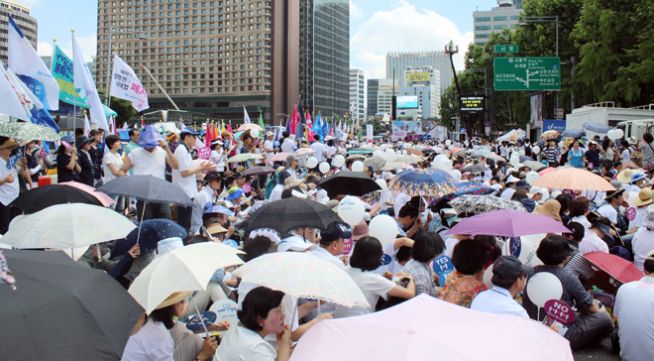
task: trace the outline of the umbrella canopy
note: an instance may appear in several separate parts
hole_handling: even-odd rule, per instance
[[[295,229],[303,227],[308,227],[320,229],[326,229],[329,224],[333,222],[339,222],[344,223],[336,213],[330,208],[320,203],[306,199],[302,199],[295,197],[288,198],[268,203],[252,214],[249,221],[249,230],[264,228],[271,228],[283,234]]]
[[[499,209],[510,209],[518,211],[526,211],[523,205],[519,202],[507,200],[490,195],[463,195],[452,200],[448,203],[454,208],[457,213],[478,214],[488,212]]]
[[[42,210],[50,206],[58,204],[77,203],[84,203],[98,206],[102,206],[101,202],[95,197],[88,193],[78,189],[63,185],[56,184],[52,185],[48,185],[32,189],[22,193],[11,204],[19,208],[26,214],[34,213]]]
[[[80,117],[66,116],[60,116],[57,122],[57,123],[61,129],[83,129],[84,127],[84,119]]]
[[[406,163],[398,162],[389,162],[384,165],[384,167],[380,170],[385,171],[390,171],[408,168],[410,166]]]
[[[463,195],[485,195],[494,193],[495,189],[483,183],[477,182],[460,182],[455,184],[455,188],[456,188],[454,192],[446,195],[443,198],[450,200]]]
[[[313,149],[309,148],[298,148],[293,154],[298,157],[307,156],[313,155],[315,152]]]
[[[317,299],[349,307],[358,306],[367,307],[368,303],[361,290],[346,272],[329,262],[308,253],[286,252],[279,252],[263,255],[252,260],[234,271],[234,275],[241,277],[244,282],[279,290],[298,298],[306,298]]]
[[[288,156],[292,155],[292,153],[282,152],[278,153],[277,153],[267,160],[268,163],[280,162],[284,162],[287,160]]]
[[[448,234],[473,235],[488,235],[508,237],[518,237],[524,235],[528,235],[546,233],[564,233],[571,232],[561,223],[556,221],[549,217],[521,211],[517,211],[509,209],[502,209],[463,219],[448,231]]]
[[[133,197],[152,203],[175,203],[185,205],[192,205],[192,201],[180,187],[162,179],[148,175],[133,175],[135,176],[119,177],[109,182],[99,189],[108,194],[121,195]]]
[[[75,262],[62,252],[46,251],[15,251],[5,250],[6,260],[16,279],[16,290],[12,291],[10,287],[0,283],[0,299],[4,300],[0,312],[0,348],[2,352],[1,359],[30,361],[45,360],[117,360],[121,358],[125,346],[134,325],[143,312],[142,308],[134,301],[116,281],[103,271],[96,270]]]
[[[639,280],[643,277],[643,273],[632,263],[618,256],[612,254],[601,252],[590,252],[583,255],[590,263],[601,270],[609,276],[615,279],[621,283],[626,283]]]
[[[537,161],[533,161],[531,160],[523,163],[523,165],[527,166],[528,167],[533,171],[535,171],[537,172],[546,168],[547,168],[547,165]]]
[[[250,124],[242,124],[237,130],[237,132],[242,132],[250,130],[258,130],[256,131],[262,132],[263,130],[258,124],[252,123],[248,123]]]
[[[351,148],[347,150],[347,154],[351,155],[356,154],[361,154],[366,155],[371,154],[373,153],[375,149],[367,148]]]
[[[364,166],[367,167],[372,168],[375,172],[379,171],[383,168],[386,163],[386,161],[380,157],[374,156],[373,157],[367,158],[364,161]]]
[[[128,292],[145,310],[147,314],[151,312],[172,293],[180,291],[186,291],[205,290],[211,278],[217,269],[243,264],[242,259],[236,255],[241,252],[229,246],[214,242],[202,242],[176,249],[162,256],[157,257],[147,266],[143,270],[130,286]]]
[[[11,223],[7,232],[2,238],[2,242],[20,249],[38,249],[42,248],[61,249],[78,248],[112,240],[124,238],[129,232],[133,230],[136,226],[125,217],[115,211],[98,206],[80,203],[54,205],[32,214],[18,216]]]
[[[401,155],[396,158],[395,161],[410,164],[415,164],[424,161],[422,157],[414,155]]]
[[[255,153],[242,153],[237,155],[236,155],[228,159],[228,163],[237,163],[246,162],[252,160],[258,160],[263,158],[263,155]]]
[[[403,192],[411,196],[428,196],[439,197],[453,192],[457,189],[454,186],[454,180],[449,173],[439,169],[431,169],[429,170],[407,170],[400,173],[390,181],[389,189]]]
[[[553,140],[559,137],[560,133],[558,131],[554,130],[550,130],[543,132],[541,135],[541,139],[546,140]]]
[[[114,199],[102,192],[97,190],[95,188],[80,182],[72,181],[62,182],[57,184],[63,185],[75,188],[83,191],[88,193],[97,199],[101,204],[103,206],[107,207],[115,203]]]
[[[323,180],[319,185],[322,188],[327,192],[329,197],[332,198],[340,194],[360,196],[379,190],[381,190],[380,186],[371,178],[366,173],[360,172],[342,171]]]
[[[586,190],[597,191],[613,191],[615,189],[610,183],[600,176],[586,170],[569,167],[560,168],[542,175],[533,183],[533,186],[550,189],[565,189],[582,191]]]
[[[469,172],[475,174],[480,174],[484,172],[485,170],[485,165],[481,164],[474,164],[464,167],[461,171],[465,173],[465,172]]]
[[[470,360],[485,361],[496,360],[573,361],[573,356],[567,340],[544,325],[529,319],[470,310],[423,294],[415,298],[385,310],[361,316],[322,321],[315,325],[302,337],[292,353],[291,361],[322,361],[333,360],[346,361],[371,360],[384,361],[427,360],[437,358],[443,360]],[[475,340],[475,346],[471,347],[470,340]]]
[[[150,219],[142,221],[139,225],[141,228],[139,237],[139,229],[132,230],[126,237],[115,242],[111,251],[111,259],[120,256],[128,252],[131,247],[135,245],[138,239],[141,251],[151,250],[155,250],[159,241],[167,238],[178,237],[183,239],[188,236],[188,232],[181,226],[169,219]]]
[[[26,122],[13,122],[11,123],[0,123],[0,136],[11,137],[20,142],[27,142],[35,140],[56,141],[60,139],[60,137],[54,129],[40,125]]]
[[[243,174],[247,176],[252,175],[258,176],[259,175],[264,175],[272,173],[276,172],[274,171],[276,170],[271,167],[267,166],[263,166],[259,167],[252,167],[244,171]]]

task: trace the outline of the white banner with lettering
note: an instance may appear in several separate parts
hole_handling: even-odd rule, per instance
[[[113,63],[113,68],[111,80],[110,94],[111,96],[126,100],[131,102],[133,107],[139,112],[149,108],[148,100],[148,96],[141,82],[131,67],[126,63],[115,53]]]

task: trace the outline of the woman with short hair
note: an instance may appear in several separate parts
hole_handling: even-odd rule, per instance
[[[411,274],[416,286],[416,296],[424,293],[437,298],[439,294],[435,279],[435,273],[430,265],[433,260],[445,250],[445,245],[441,237],[436,232],[424,232],[417,235],[414,240],[414,244],[411,249],[412,259],[407,262],[403,270]]]

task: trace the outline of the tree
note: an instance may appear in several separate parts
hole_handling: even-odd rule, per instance
[[[116,124],[123,124],[124,122],[128,122],[139,113],[134,109],[132,105],[129,101],[113,97],[111,97],[111,101],[110,105],[111,109],[112,109],[118,113],[118,115],[116,118]]]

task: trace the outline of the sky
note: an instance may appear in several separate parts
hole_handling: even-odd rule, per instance
[[[463,53],[473,38],[472,12],[477,9],[487,10],[497,5],[495,0],[350,0],[350,67],[364,70],[368,78],[385,77],[385,54],[390,51],[412,51],[441,50],[451,40],[459,46],[460,52],[455,58],[455,64],[459,69],[463,63]],[[31,7],[32,14],[38,21],[38,51],[40,55],[52,55],[53,38],[65,52],[71,55],[71,30],[75,30],[75,35],[84,53],[84,57],[88,62],[95,55],[97,19],[97,0],[20,0]]]

